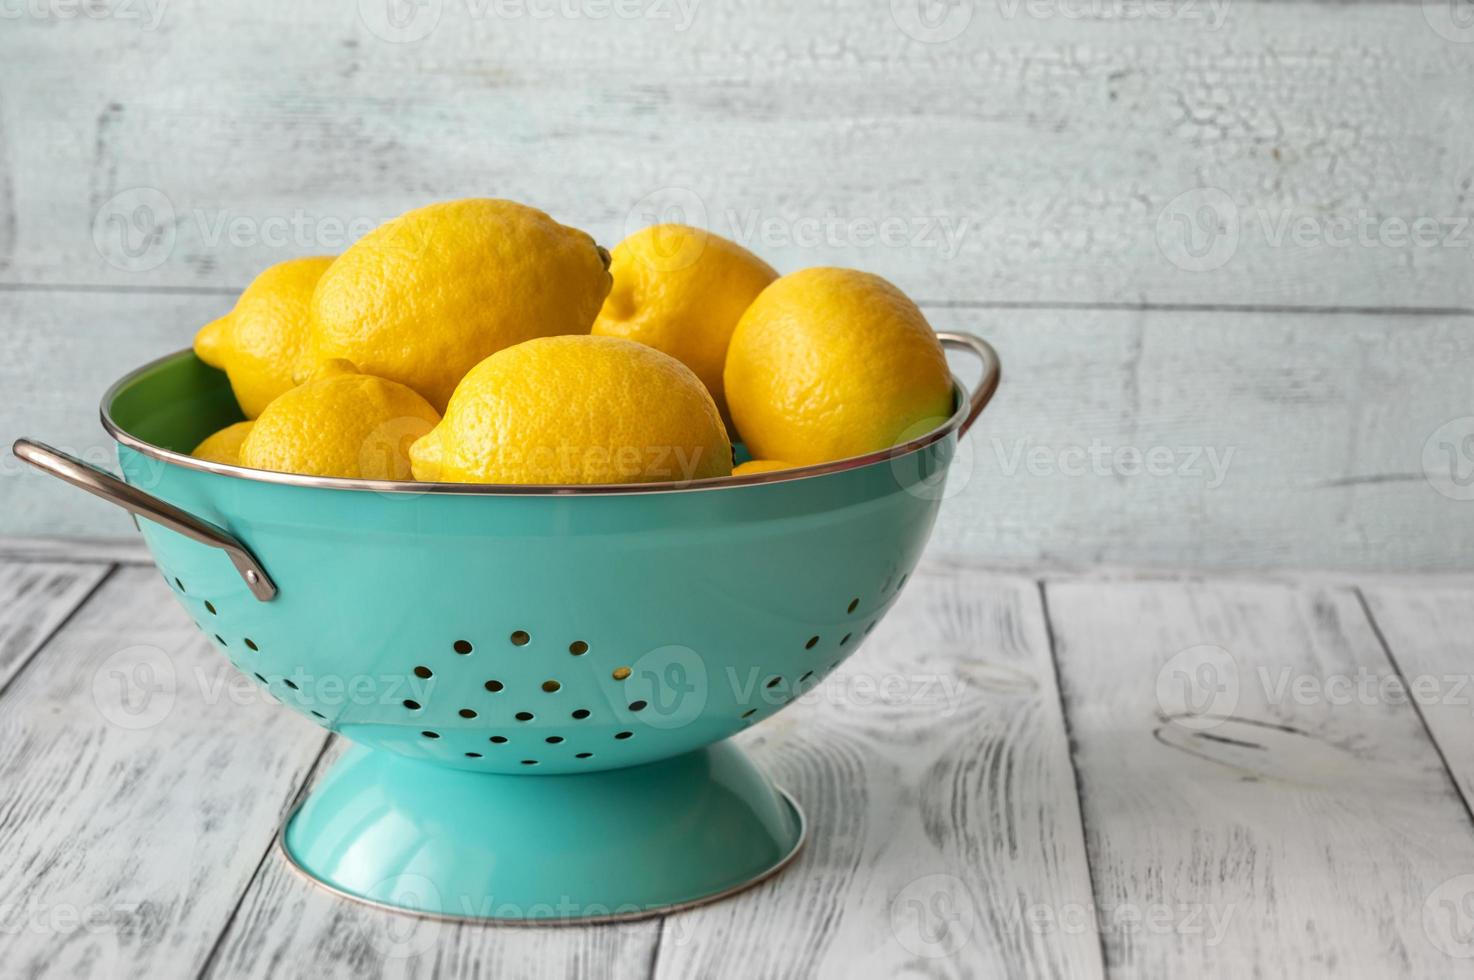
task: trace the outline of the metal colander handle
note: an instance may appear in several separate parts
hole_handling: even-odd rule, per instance
[[[17,458],[49,474],[138,515],[146,518],[198,542],[224,551],[256,598],[268,602],[277,595],[277,588],[260,563],[242,542],[225,530],[126,483],[104,470],[43,444],[24,438],[14,442],[13,451]]]
[[[995,394],[1001,379],[1001,364],[997,351],[986,341],[969,333],[937,331],[937,337],[945,348],[969,352],[977,356],[983,363],[983,374],[976,387],[971,391],[968,411],[958,430],[959,439],[965,435]]]

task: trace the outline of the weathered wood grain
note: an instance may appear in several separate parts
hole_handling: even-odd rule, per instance
[[[200,0],[131,4],[132,17],[66,19],[46,13],[9,19],[1,39],[0,282],[241,287],[259,268],[292,255],[339,251],[362,226],[436,198],[487,194],[529,201],[613,244],[632,226],[670,215],[695,220],[757,248],[783,269],[839,263],[886,273],[912,294],[934,300],[1187,302],[1474,306],[1469,195],[1474,139],[1462,98],[1474,82],[1468,47],[1435,30],[1436,4],[1370,2],[1343,5],[1199,2],[1138,5],[1147,15],[1121,16],[1121,5],[1023,2],[949,4],[940,31],[921,28],[904,4],[746,0],[622,4],[441,1],[393,8],[410,26],[386,43],[382,4],[274,4],[225,10]],[[1437,223],[1427,236],[1408,234],[1418,220]]]
[[[1432,571],[1474,570],[1474,525],[1463,512],[1469,504],[1437,493],[1423,474],[1424,445],[1441,425],[1470,416],[1467,364],[1474,363],[1474,317],[1311,315],[1142,311],[975,311],[928,307],[937,328],[971,330],[996,342],[1004,361],[1005,382],[997,398],[960,449],[933,544],[935,554],[1008,560],[1244,568],[1288,567]],[[187,344],[197,326],[229,305],[228,297],[123,295],[0,293],[0,318],[21,355],[0,362],[0,390],[16,393],[0,420],[0,443],[22,435],[40,437],[106,465],[113,448],[94,417],[97,397],[126,368]],[[126,515],[33,471],[5,453],[0,460],[0,534],[136,536]],[[954,367],[968,381],[976,368],[959,356]]]
[[[206,643],[152,569],[118,569],[0,697],[0,889],[6,914],[0,949],[8,976],[188,977],[201,967],[266,849],[288,802],[324,744],[324,733],[264,698]]]
[[[90,563],[105,562],[116,564],[152,564],[152,559],[141,536],[134,535],[126,538],[58,537],[0,538],[0,559],[30,562]]]
[[[484,927],[391,913],[341,899],[294,872],[278,852],[273,852],[252,882],[238,913],[222,939],[206,976],[236,979],[296,977],[366,980],[441,976],[638,978],[647,977],[660,923],[653,921],[594,927]],[[321,775],[347,744],[337,740],[317,772]]]
[[[1455,588],[1403,584],[1370,586],[1361,589],[1390,655],[1400,669],[1404,697],[1417,708],[1468,805],[1474,806],[1474,585]]]
[[[101,536],[137,540],[137,531],[127,513],[71,488],[21,462],[9,450],[15,438],[34,437],[95,465],[117,471],[115,446],[99,424],[97,409],[103,392],[125,372],[164,354],[189,346],[198,327],[229,308],[230,297],[187,295],[67,293],[0,293],[0,320],[7,356],[0,360],[0,391],[7,393],[0,426],[0,533],[28,536]]]
[[[1432,487],[1423,468],[1424,445],[1450,421],[1474,431],[1466,368],[1474,359],[1474,318],[1298,316],[1188,312],[928,312],[938,328],[970,330],[995,341],[1005,366],[1003,388],[960,448],[932,546],[944,554],[1199,567],[1269,568],[1284,567],[1416,571],[1469,570],[1474,559],[1467,502],[1443,496]]]
[[[82,563],[24,562],[0,558],[0,690],[4,689],[14,675],[24,667],[28,660],[91,593],[108,573],[109,565],[97,561]]]
[[[809,821],[810,841],[794,865],[778,878],[731,900],[666,918],[656,976],[887,977],[906,975],[1100,977],[1099,949],[1093,935],[1047,936],[1028,928],[1030,910],[1035,904],[1088,903],[1090,890],[1068,753],[1038,591],[1029,580],[926,569],[916,574],[898,605],[861,651],[797,704],[751,732],[747,743],[757,759],[803,804]]]
[[[1109,973],[1120,976],[1284,975],[1447,976],[1460,969],[1424,902],[1451,875],[1474,868],[1474,829],[1415,710],[1391,697],[1356,695],[1361,678],[1375,691],[1397,680],[1353,591],[1345,589],[1305,589],[1212,582],[1193,584],[1133,583],[1050,584],[1047,597],[1082,803],[1095,892],[1091,929],[1098,917]]]

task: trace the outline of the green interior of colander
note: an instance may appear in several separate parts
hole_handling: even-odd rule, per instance
[[[187,351],[145,367],[119,387],[104,408],[115,424],[124,431],[146,442],[166,449],[187,453],[213,432],[244,419],[224,372],[203,363],[191,352]]]

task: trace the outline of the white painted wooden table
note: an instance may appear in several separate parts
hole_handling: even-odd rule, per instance
[[[0,955],[6,976],[208,977],[591,976],[1445,976],[1474,973],[1474,684],[1474,578],[1203,577],[1162,572],[1001,568],[932,559],[916,575],[892,615],[830,680],[744,739],[752,753],[807,809],[812,838],[796,863],[773,881],[715,906],[636,924],[577,929],[482,928],[401,917],[341,901],[290,872],[272,845],[279,820],[342,744],[236,682],[136,550],[14,541],[0,543]]]

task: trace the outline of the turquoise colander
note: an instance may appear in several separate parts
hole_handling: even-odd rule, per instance
[[[294,867],[347,897],[426,914],[527,922],[572,922],[647,915],[721,897],[773,874],[797,852],[804,835],[802,813],[727,738],[779,711],[854,651],[894,602],[929,538],[955,446],[996,390],[1000,367],[992,347],[970,335],[944,333],[943,344],[981,357],[984,377],[970,395],[958,383],[954,416],[904,444],[868,456],[776,473],[673,484],[559,487],[360,482],[272,473],[194,460],[186,451],[209,433],[241,417],[225,377],[184,350],[124,376],[103,398],[103,424],[117,442],[123,480],[28,439],[14,445],[19,458],[132,511],[165,580],[193,620],[231,662],[281,702],[355,744],[312,789],[282,829],[281,846]]]

